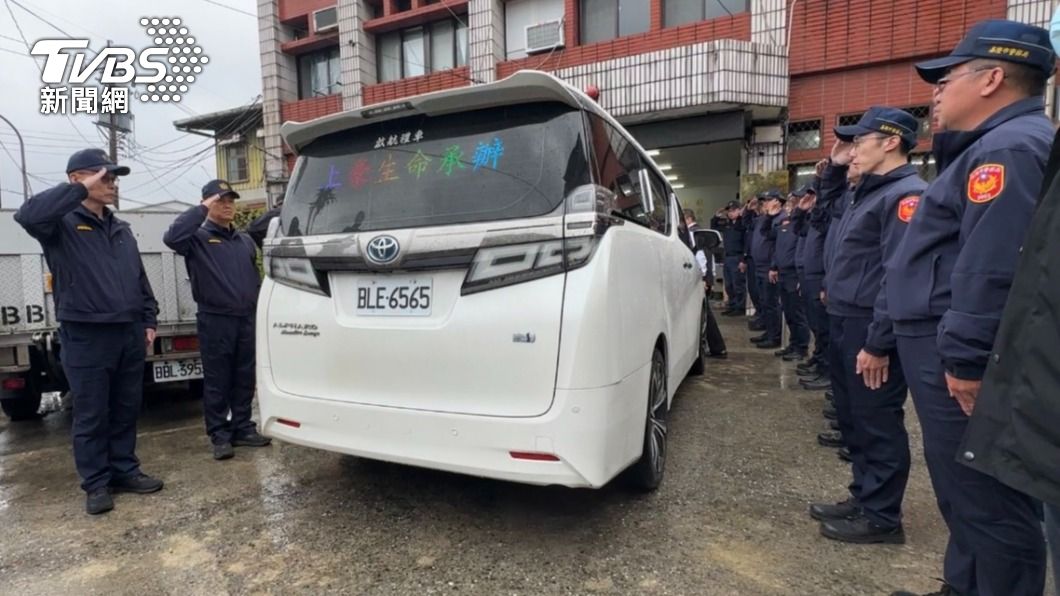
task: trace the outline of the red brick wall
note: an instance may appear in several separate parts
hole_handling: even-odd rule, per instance
[[[1007,0],[801,0],[794,7],[790,59],[790,72],[793,77],[801,74],[853,67],[868,64],[942,54],[952,49],[972,24],[988,18],[1005,18]]]
[[[720,39],[732,39],[751,40],[751,13],[742,13],[667,29],[661,29],[584,46],[575,45],[572,41],[577,31],[576,25],[571,26],[571,21],[577,21],[577,9],[572,7],[573,0],[567,0],[567,48],[548,53],[531,56],[521,59],[499,63],[497,69],[498,78],[504,78],[521,69],[553,70],[592,63],[654,51]],[[654,0],[652,27],[662,27],[661,4]]]
[[[914,60],[851,70],[793,77],[791,81],[789,108],[789,121],[794,122],[816,119],[822,120],[822,142],[819,150],[789,151],[789,162],[814,161],[826,156],[835,140],[832,130],[840,115],[862,112],[873,105],[881,105],[904,108],[931,104],[933,87],[923,82],[915,72]],[[927,150],[930,146],[930,141],[923,141],[917,150]]]
[[[303,122],[337,112],[342,110],[342,96],[336,94],[305,99],[281,104],[281,120],[285,122],[290,121]]]
[[[363,104],[369,105],[411,96],[458,87],[470,85],[470,75],[469,68],[465,66],[456,69],[429,74],[371,86],[365,86],[363,92]]]

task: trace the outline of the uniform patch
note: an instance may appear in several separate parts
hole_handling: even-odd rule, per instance
[[[222,244],[223,242],[222,240],[214,238],[210,238],[209,240],[208,238],[208,243],[213,244]]]
[[[969,178],[967,192],[969,200],[974,203],[987,203],[998,197],[1004,189],[1005,181],[1005,166],[998,164],[985,164],[973,170]]]
[[[918,205],[920,198],[919,196],[907,196],[899,201],[898,205],[897,214],[898,219],[903,222],[909,223],[914,215]]]
[[[81,231],[88,231],[90,232],[94,230],[92,226],[83,224],[80,224],[76,226],[76,230]]]

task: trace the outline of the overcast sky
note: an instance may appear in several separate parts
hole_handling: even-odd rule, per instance
[[[40,114],[41,60],[34,60],[22,42],[16,23],[32,45],[39,38],[66,38],[60,29],[73,36],[92,40],[90,47],[99,51],[109,38],[117,45],[139,50],[153,43],[138,22],[143,17],[179,17],[210,61],[182,98],[182,109],[171,103],[152,103],[130,98],[130,109],[135,116],[135,129],[119,160],[133,171],[120,182],[123,207],[133,207],[133,202],[154,203],[175,200],[198,202],[200,186],[217,174],[211,142],[201,136],[180,133],[172,126],[175,120],[249,104],[261,93],[260,60],[255,0],[111,0],[95,3],[72,0],[0,0],[0,55],[0,114],[15,123],[26,141],[26,158],[32,194],[64,181],[68,155],[83,147],[108,148],[101,132],[93,123],[95,117],[82,114],[69,117]],[[7,153],[19,160],[17,139],[5,122],[0,121],[0,202],[4,208],[16,208],[22,201],[21,170]],[[17,5],[21,4],[49,22],[44,22]]]

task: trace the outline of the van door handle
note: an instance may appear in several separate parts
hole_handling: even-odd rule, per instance
[[[692,269],[693,265],[689,262],[685,262],[682,266],[686,269]]]

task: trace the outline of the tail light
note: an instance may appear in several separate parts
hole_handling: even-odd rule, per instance
[[[199,340],[197,336],[179,336],[172,339],[172,345],[173,351],[183,352],[186,351],[199,351]]]
[[[12,377],[8,378],[5,378],[0,385],[5,391],[20,391],[26,388],[26,379],[22,377]]]
[[[271,256],[268,261],[268,275],[276,282],[298,289],[326,296],[327,294],[322,287],[319,279],[309,259],[296,257],[281,257]]]
[[[525,282],[561,273],[584,266],[590,259],[596,246],[596,239],[593,235],[581,237],[495,247],[481,248],[476,254],[461,289],[461,294],[466,295]]]

